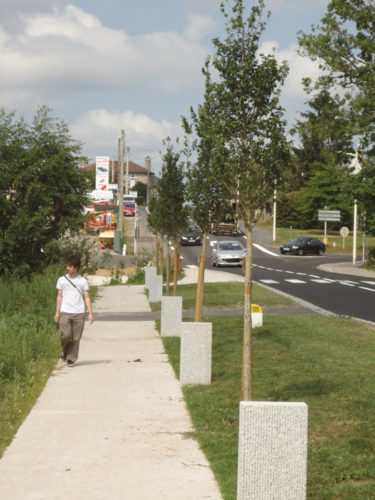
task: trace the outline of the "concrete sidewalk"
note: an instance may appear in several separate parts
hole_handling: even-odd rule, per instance
[[[85,327],[79,360],[72,369],[60,362],[35,405],[0,461],[0,498],[10,500],[58,499],[103,500],[174,500],[221,499],[221,495],[208,462],[193,436],[194,431],[184,402],[179,381],[175,377],[163,348],[161,340],[153,321],[99,321]],[[100,298],[94,303],[94,313],[117,313],[125,311],[150,312],[143,286],[101,287]]]

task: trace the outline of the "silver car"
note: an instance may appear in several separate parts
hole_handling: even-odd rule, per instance
[[[246,251],[244,247],[237,241],[226,240],[224,241],[219,241],[215,242],[213,247],[212,254],[212,265],[215,266],[242,266],[242,259],[246,256]]]

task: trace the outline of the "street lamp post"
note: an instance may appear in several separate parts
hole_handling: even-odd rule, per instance
[[[273,240],[275,243],[276,239],[276,225],[277,207],[277,201],[276,196],[277,198],[277,192],[276,187],[274,191],[273,206]]]
[[[356,263],[357,243],[357,214],[358,210],[357,205],[357,199],[355,199],[354,201],[354,205],[353,224],[353,265],[357,264]]]

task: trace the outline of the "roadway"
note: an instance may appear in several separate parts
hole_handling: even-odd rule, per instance
[[[253,280],[274,289],[291,295],[337,315],[355,317],[375,323],[375,274],[368,276],[354,275],[348,272],[330,272],[326,269],[330,264],[345,263],[351,264],[351,255],[298,256],[288,255],[280,255],[276,247],[265,240],[261,232],[254,231],[253,258]],[[201,246],[184,246],[179,248],[183,259],[183,265],[196,266],[198,255],[201,251]],[[219,270],[242,275],[242,268],[223,267]],[[212,268],[211,255],[211,247],[208,246],[206,261],[206,268]],[[217,236],[209,235],[209,241],[221,239],[235,239],[225,236]],[[245,246],[246,242],[243,236],[237,239]]]

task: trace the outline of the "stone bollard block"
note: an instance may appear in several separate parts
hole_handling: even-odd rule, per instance
[[[161,336],[167,337],[169,336],[180,337],[182,317],[182,297],[178,296],[171,296],[173,297],[163,296],[161,302]]]
[[[266,499],[289,500],[304,500],[306,495],[307,439],[308,415],[308,406],[304,403],[272,402],[240,402],[240,409],[237,500],[255,500]]]
[[[145,270],[145,288],[148,289],[149,287],[149,285],[150,277],[156,275],[156,267],[150,266],[152,267],[146,267]]]
[[[148,298],[150,302],[160,302],[162,299],[162,293],[163,285],[162,281],[163,277],[160,275],[153,275],[155,276],[150,276],[149,283],[149,294]]]
[[[180,356],[180,381],[183,385],[190,384],[204,384],[206,385],[211,383],[212,338],[212,323],[188,322],[181,322],[181,329]]]

